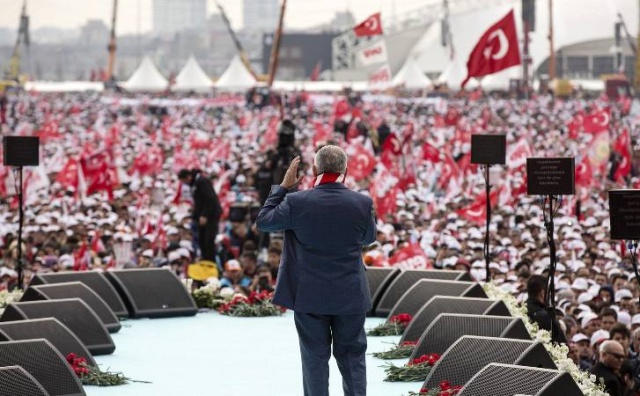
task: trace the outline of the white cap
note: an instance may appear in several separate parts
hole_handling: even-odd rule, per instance
[[[580,333],[576,333],[572,338],[571,342],[577,343],[583,341],[590,341],[589,337],[584,334]]]
[[[598,319],[598,315],[592,312],[589,312],[582,317],[581,323],[581,327],[584,328],[593,320]]]
[[[588,290],[589,286],[587,280],[583,278],[576,278],[573,282],[571,286],[571,288],[577,290],[584,291]]]
[[[631,325],[637,324],[640,325],[640,314],[635,314],[631,319]]]
[[[620,301],[622,299],[627,299],[625,298],[631,299],[633,298],[633,294],[629,290],[625,289],[619,289],[615,294],[615,299],[616,301]]]
[[[148,249],[144,251],[143,251],[141,255],[144,257],[153,258],[154,256],[153,251],[152,249]]]
[[[181,255],[177,250],[176,251],[172,251],[168,253],[168,257],[167,258],[169,263],[174,262],[172,261],[180,260],[182,256]]]
[[[623,324],[627,327],[630,327],[631,323],[631,317],[629,313],[625,311],[619,311],[617,315],[618,319],[617,318],[617,322]]]
[[[590,343],[591,347],[595,346],[598,343],[602,341],[607,340],[610,338],[610,333],[607,331],[602,329],[595,332],[594,333],[591,338]]]

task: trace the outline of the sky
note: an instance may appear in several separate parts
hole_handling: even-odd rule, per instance
[[[285,21],[286,26],[297,29],[311,27],[330,21],[337,11],[351,10],[357,21],[363,20],[371,14],[380,11],[383,18],[390,17],[394,12],[398,15],[409,12],[434,3],[439,3],[439,0],[288,0]],[[31,30],[47,26],[68,29],[80,27],[89,19],[103,19],[109,26],[112,10],[113,0],[28,0],[27,9],[30,16]],[[131,34],[149,32],[152,26],[151,13],[151,0],[118,0],[117,34]],[[20,12],[24,0],[1,0],[0,27],[17,29]],[[218,0],[228,15],[235,29],[242,26],[242,0]],[[212,14],[216,9],[214,0],[207,0],[208,13]]]

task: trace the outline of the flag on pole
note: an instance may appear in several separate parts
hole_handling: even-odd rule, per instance
[[[472,77],[480,77],[492,74],[513,66],[521,64],[521,59],[518,44],[518,40],[513,9],[508,14],[499,21],[490,27],[481,37],[471,53],[467,63],[468,74],[462,85],[462,89]]]
[[[381,15],[379,12],[374,14],[369,17],[364,21],[358,25],[353,28],[356,37],[369,37],[373,36],[382,35],[383,33],[381,21]]]
[[[317,81],[321,73],[322,69],[322,60],[319,60],[312,70],[310,77],[310,81]]]

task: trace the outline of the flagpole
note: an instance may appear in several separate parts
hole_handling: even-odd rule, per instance
[[[553,0],[548,0],[549,16],[549,47],[550,51],[549,62],[549,80],[552,81],[555,79],[556,67],[556,56],[554,48],[554,33],[553,10]]]
[[[529,20],[523,20],[524,34],[523,57],[523,90],[525,99],[529,99]]]

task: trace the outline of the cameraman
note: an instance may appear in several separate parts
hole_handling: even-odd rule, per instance
[[[250,291],[254,291],[258,293],[265,291],[274,292],[274,282],[271,273],[271,271],[267,265],[263,265],[258,268],[256,275],[253,278],[250,288]]]
[[[296,157],[301,155],[300,150],[295,147],[295,134],[296,126],[289,120],[283,120],[279,126],[278,137],[278,145],[276,151],[271,153],[268,159],[271,163],[273,171],[272,185],[280,184],[282,181],[291,161]]]

